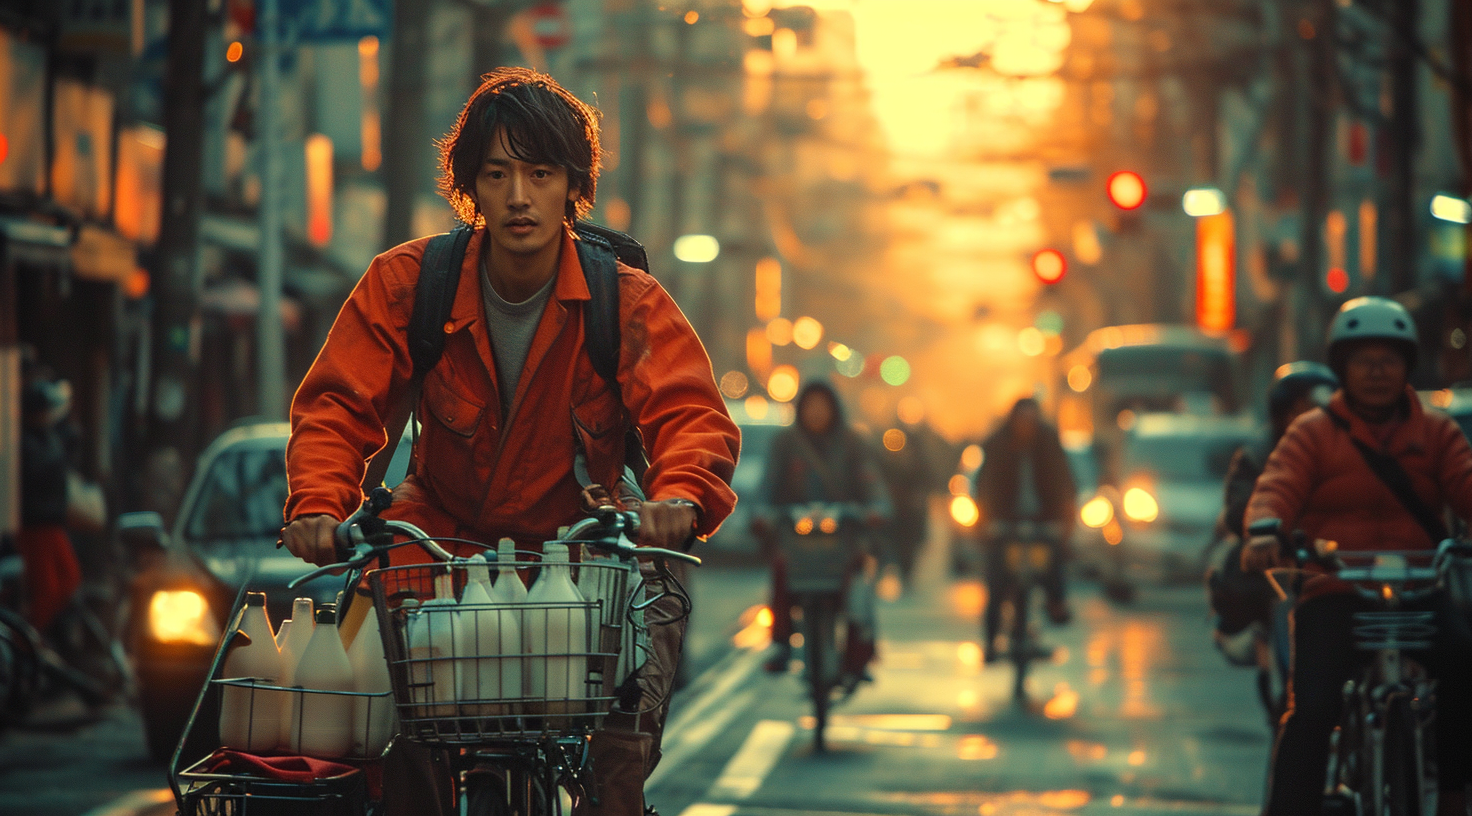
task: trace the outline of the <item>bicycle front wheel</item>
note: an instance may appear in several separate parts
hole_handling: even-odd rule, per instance
[[[805,664],[813,705],[815,750],[820,752],[827,751],[825,732],[835,679],[831,666],[834,662],[836,646],[834,641],[835,631],[834,607],[827,599],[818,598],[803,607]]]
[[[1387,816],[1435,816],[1437,781],[1431,757],[1433,743],[1430,722],[1420,723],[1407,696],[1395,696],[1386,706],[1384,750],[1380,758],[1380,814]]]

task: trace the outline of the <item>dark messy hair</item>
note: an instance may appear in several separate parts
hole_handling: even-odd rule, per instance
[[[494,134],[504,128],[507,151],[517,160],[562,167],[567,171],[570,187],[579,191],[576,198],[566,203],[565,218],[569,221],[587,216],[593,207],[601,157],[597,111],[571,94],[548,75],[527,68],[503,67],[484,75],[480,84],[460,113],[452,130],[438,142],[440,171],[438,187],[461,221],[475,226],[482,223],[475,196],[476,181]]]

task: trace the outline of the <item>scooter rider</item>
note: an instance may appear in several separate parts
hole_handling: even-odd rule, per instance
[[[1449,506],[1462,518],[1472,517],[1472,447],[1451,418],[1424,410],[1408,380],[1419,350],[1415,325],[1403,306],[1384,298],[1363,297],[1345,303],[1329,327],[1328,359],[1343,385],[1324,409],[1313,409],[1292,423],[1269,458],[1248,505],[1246,524],[1278,518],[1286,530],[1302,529],[1310,538],[1334,540],[1341,550],[1434,550],[1442,531],[1434,529],[1443,508]],[[1368,653],[1356,650],[1351,625],[1353,613],[1374,607],[1334,578],[1320,574],[1307,581],[1293,614],[1293,643],[1289,703],[1273,755],[1265,813],[1269,816],[1298,816],[1320,812],[1331,732],[1340,715],[1342,686],[1364,664]],[[1437,720],[1441,813],[1466,813],[1465,787],[1472,776],[1472,659],[1454,616],[1439,609],[1437,638],[1432,650],[1413,654],[1438,681]],[[1243,554],[1244,570],[1263,570],[1279,565],[1279,541],[1273,536],[1251,538]],[[1420,508],[1401,498],[1366,458],[1377,453],[1391,458],[1409,481]]]

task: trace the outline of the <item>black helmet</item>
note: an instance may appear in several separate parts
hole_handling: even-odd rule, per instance
[[[1269,391],[1268,398],[1270,416],[1277,421],[1298,400],[1306,396],[1313,396],[1316,402],[1327,403],[1327,395],[1339,387],[1338,379],[1329,367],[1319,363],[1308,361],[1297,361],[1282,365],[1274,372],[1274,381]],[[1321,389],[1325,392],[1321,396],[1314,393]]]

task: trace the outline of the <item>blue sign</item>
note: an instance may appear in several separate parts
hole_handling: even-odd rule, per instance
[[[332,41],[356,41],[368,36],[386,37],[393,17],[391,0],[277,0],[283,34],[292,40],[317,42]]]

